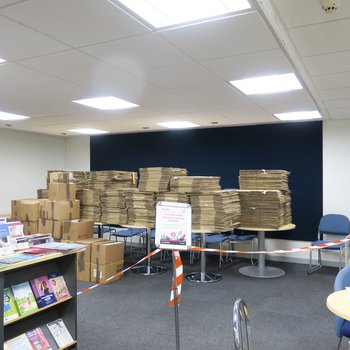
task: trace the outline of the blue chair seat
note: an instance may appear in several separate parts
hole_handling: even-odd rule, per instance
[[[99,234],[101,231],[102,235],[107,232],[110,232],[111,230],[112,229],[108,226],[107,226],[101,225],[103,226],[94,226],[94,234]]]
[[[350,338],[350,321],[345,320],[342,326],[341,333],[342,335],[347,337]]]
[[[250,241],[258,236],[254,235],[237,235],[233,234],[233,235],[228,236],[228,240],[243,242],[246,241]]]
[[[112,233],[111,231],[111,235],[128,238],[139,234],[145,231],[145,229],[141,228],[128,228],[130,229],[120,230],[114,230]]]
[[[210,244],[221,243],[222,243],[228,240],[228,236],[227,236],[220,234],[209,234],[211,235],[206,235],[206,243]]]
[[[339,244],[337,245],[336,245],[324,248],[323,249],[335,250],[339,250],[340,248],[344,247],[344,244]],[[311,246],[314,246],[322,244],[329,243],[329,241],[323,240],[317,240],[319,241],[315,241],[311,243]]]

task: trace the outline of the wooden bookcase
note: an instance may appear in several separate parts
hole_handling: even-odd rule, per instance
[[[77,349],[77,299],[76,295],[77,291],[76,266],[76,251],[67,253],[55,253],[36,259],[15,264],[0,270],[0,295],[2,315],[0,318],[0,349],[3,349],[4,342],[34,328],[41,327],[53,350],[59,350],[46,325],[46,324],[61,317],[75,342],[63,349]],[[28,315],[20,317],[4,324],[3,313],[4,289],[13,285],[28,281],[41,276],[51,274],[59,271],[63,276],[72,298],[49,305],[34,312]]]

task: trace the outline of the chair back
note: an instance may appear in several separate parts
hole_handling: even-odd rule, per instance
[[[345,289],[345,287],[350,287],[350,265],[346,265],[342,270],[340,270],[336,277],[334,284],[334,291],[337,291]],[[334,321],[335,331],[338,337],[341,337],[341,329],[344,321],[345,320],[337,316],[334,316]]]
[[[350,232],[350,222],[347,216],[339,214],[327,214],[322,217],[320,221],[319,227],[319,231],[320,235],[326,234],[341,235],[348,235]]]
[[[238,299],[234,302],[233,309],[233,327],[234,345],[233,350],[251,350],[251,338],[250,325],[250,321],[246,304],[243,299]]]

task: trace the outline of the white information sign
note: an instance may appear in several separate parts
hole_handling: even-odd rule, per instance
[[[156,213],[156,229],[155,240],[156,246],[165,249],[188,250],[191,246],[191,240],[192,218],[191,206],[186,203],[164,202],[157,202]]]

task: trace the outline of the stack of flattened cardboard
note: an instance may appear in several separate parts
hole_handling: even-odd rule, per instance
[[[189,195],[185,193],[171,192],[164,192],[162,193],[158,193],[157,196],[157,202],[164,201],[170,202],[185,203],[189,203]]]
[[[84,171],[73,171],[55,170],[49,170],[47,176],[47,184],[49,184],[50,180],[50,174],[53,173],[63,173],[61,172],[69,173],[71,174],[69,180],[69,181],[74,183],[76,186],[76,190],[79,190],[85,188],[87,184],[87,180],[88,174],[90,172]]]
[[[82,190],[78,190],[77,193],[77,197],[80,201],[80,204],[81,218],[91,220],[96,222],[100,222],[101,220],[101,215],[100,198],[99,191],[92,190],[88,189],[84,189]]]
[[[126,197],[125,190],[112,190],[108,191],[101,191],[100,195],[101,207],[102,216],[101,217],[101,221],[104,223],[120,225],[126,224],[128,220],[127,216]]]
[[[139,190],[143,191],[160,192],[164,192],[169,190],[169,185],[171,177],[180,176],[187,176],[187,170],[182,168],[160,167],[152,167],[148,168],[139,168],[140,177],[139,186]]]
[[[220,177],[212,176],[178,176],[176,177],[172,177],[170,181],[170,191],[184,193],[194,193],[214,191],[221,191],[220,181]]]
[[[151,192],[146,192],[135,189],[133,190],[126,190],[126,202],[128,210],[128,224],[137,226],[142,227],[154,227],[155,223],[155,217],[156,211],[155,207],[156,203],[156,197],[155,193]]]
[[[49,194],[49,190],[47,189],[37,189],[37,198],[40,199],[48,199]]]
[[[224,190],[218,191],[204,193],[190,194],[190,200],[192,207],[192,230],[203,230],[223,232],[232,230],[240,224],[240,219],[241,213],[239,196],[237,190]]]
[[[93,171],[89,172],[88,177],[88,187],[89,189],[101,191],[102,190],[115,190],[124,188],[124,189],[128,188],[132,188],[137,186],[137,173],[135,172],[122,171],[112,170],[106,171]]]
[[[274,190],[289,191],[288,180],[289,172],[285,170],[240,170],[239,183],[240,189],[245,190],[254,190],[258,189],[263,190]]]

